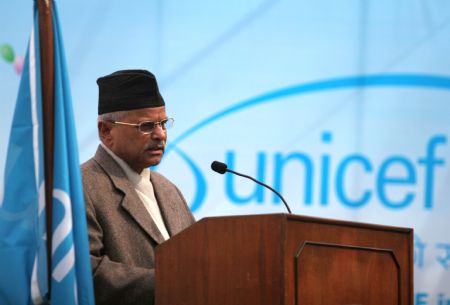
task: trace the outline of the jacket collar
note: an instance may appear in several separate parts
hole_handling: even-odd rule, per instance
[[[132,219],[154,240],[159,244],[165,241],[155,223],[142,203],[132,184],[128,179],[124,171],[119,165],[100,144],[94,157],[94,158],[105,171],[110,178],[115,188],[124,194],[120,204],[123,209],[128,212]],[[166,220],[165,213],[165,209],[160,209],[164,220]],[[155,190],[155,195],[159,204],[159,200]],[[169,235],[171,232],[168,227]]]

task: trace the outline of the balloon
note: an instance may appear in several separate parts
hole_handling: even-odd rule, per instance
[[[16,56],[15,60],[13,65],[16,72],[16,73],[20,75],[22,73],[24,62],[24,57],[19,55],[20,56]]]
[[[13,48],[9,45],[7,44],[5,44],[0,47],[0,52],[2,56],[7,62],[11,63],[14,61],[15,55],[14,57],[14,52]]]

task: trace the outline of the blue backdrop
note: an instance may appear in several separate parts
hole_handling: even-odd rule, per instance
[[[355,1],[234,0],[222,1],[115,1],[99,0],[67,1],[59,0],[58,4],[71,82],[81,162],[87,160],[94,152],[98,144],[96,127],[97,87],[95,82],[98,77],[122,68],[147,68],[156,74],[170,115],[176,119],[175,128],[170,131],[171,144],[158,170],[170,178],[182,189],[197,218],[213,215],[285,212],[284,206],[270,192],[238,177],[217,175],[208,168],[212,160],[224,161],[237,170],[254,176],[275,187],[284,194],[294,213],[415,228],[415,282],[416,304],[446,304],[450,298],[450,201],[450,150],[448,140],[450,132],[450,1]],[[32,20],[32,0],[0,1],[0,93],[0,148],[0,169],[3,173],[10,126],[19,83],[20,60],[25,51]]]

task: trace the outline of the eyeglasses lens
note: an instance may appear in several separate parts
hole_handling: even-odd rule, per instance
[[[140,125],[140,130],[147,133],[153,131],[158,124],[162,126],[160,127],[164,130],[171,127],[173,124],[173,120],[171,119],[166,119],[159,122],[154,122],[150,121],[146,122],[142,122]]]
[[[154,129],[156,124],[154,123],[156,122],[147,121],[149,122],[142,122],[140,125],[140,130],[143,132],[150,132]]]

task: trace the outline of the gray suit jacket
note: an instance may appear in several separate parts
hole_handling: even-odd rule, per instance
[[[122,169],[100,145],[94,157],[82,165],[82,172],[89,233],[90,249],[96,304],[101,305],[152,304],[154,291],[154,250],[156,246],[164,241],[163,237]],[[155,194],[164,222],[171,237],[193,223],[194,219],[182,195],[175,185],[156,172],[151,172],[151,181],[154,187]]]

